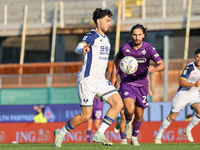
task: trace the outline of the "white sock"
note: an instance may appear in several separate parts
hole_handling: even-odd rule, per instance
[[[166,117],[163,121],[157,134],[157,137],[161,138],[163,133],[166,128],[168,128],[168,127],[171,123],[171,119],[170,121],[168,117]]]
[[[135,138],[133,135],[131,139],[137,139],[137,135]]]
[[[102,123],[97,131],[97,132],[104,133],[109,126],[109,125],[103,122]]]
[[[65,134],[69,131],[67,131],[65,126],[64,126],[60,129],[59,134],[60,134],[64,136],[65,136]]]
[[[191,131],[193,127],[197,125],[200,121],[200,116],[197,114],[193,116],[192,119],[186,128],[187,130]]]

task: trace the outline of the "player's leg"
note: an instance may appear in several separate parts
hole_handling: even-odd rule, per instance
[[[112,142],[108,141],[105,137],[104,133],[109,126],[111,125],[118,114],[123,106],[123,104],[120,96],[116,91],[115,93],[111,95],[109,94],[106,96],[105,94],[104,97],[109,105],[110,105],[110,107],[105,116],[99,128],[93,137],[93,141],[96,142],[100,142],[105,145],[112,145]],[[107,97],[108,96],[110,97]]]
[[[155,135],[154,139],[156,144],[160,144],[162,143],[161,141],[162,135],[165,129],[168,128],[168,127],[171,123],[176,118],[179,113],[188,103],[188,99],[186,99],[186,97],[184,93],[178,92],[173,99],[172,108],[169,115],[164,119],[161,125],[157,134],[158,135]]]
[[[135,99],[135,103],[136,107],[135,110],[135,117],[133,123],[133,129],[132,133],[131,142],[133,146],[140,146],[140,145],[137,139],[137,136],[143,120],[143,117],[144,109],[147,108],[148,104],[148,86],[140,87],[136,87],[132,86],[131,88],[132,88],[136,97]]]
[[[114,131],[115,133],[119,133],[120,129],[121,115],[117,117],[116,117],[115,121],[116,119],[116,123],[114,127]],[[120,111],[120,113],[121,113],[121,112]]]
[[[128,97],[123,99],[124,104],[124,108],[125,114],[127,120],[131,121],[132,120],[127,118],[132,118],[132,114],[134,113],[135,107],[135,100],[132,98]]]
[[[96,107],[96,103],[93,107],[94,114],[93,118],[94,116],[94,125],[96,130],[98,130],[98,129],[100,126],[101,122],[103,118],[103,104],[102,106],[103,102],[99,102],[102,104],[98,104]]]
[[[66,133],[72,130],[79,125],[84,122],[88,121],[90,118],[92,114],[94,95],[95,97],[95,93],[94,93],[89,90],[84,88],[84,82],[77,82],[77,86],[79,101],[79,103],[81,107],[81,113],[75,116],[70,120],[60,129],[56,129],[54,132],[55,140],[54,138],[54,143],[56,147],[61,147],[62,142],[64,137]]]
[[[133,113],[130,117],[126,117],[125,131],[125,134],[127,139],[131,139],[132,133],[132,126],[134,115]]]
[[[118,114],[121,110],[123,106],[122,100],[120,95],[119,94],[116,90],[114,86],[109,81],[105,79],[106,80],[103,80],[101,84],[100,84],[96,90],[96,95],[99,99],[107,102],[110,106],[110,107],[107,112],[99,128],[92,138],[94,142],[100,142],[105,145],[112,145],[112,142],[108,141],[105,137],[104,133],[109,126],[111,125]]]
[[[125,114],[126,118],[126,124],[125,128],[126,138],[129,139],[131,138],[132,131],[131,126],[132,128],[132,121],[131,123],[132,119],[132,116],[134,112],[135,108],[135,100],[133,100],[137,98],[133,96],[135,95],[130,96],[132,95],[129,96],[131,97],[126,97],[123,99],[124,103]],[[129,93],[131,93],[130,90]]]
[[[185,135],[186,135],[188,140],[191,142],[195,141],[194,140],[192,136],[191,131],[195,125],[196,126],[200,121],[200,103],[196,103],[192,105],[191,104],[191,108],[197,113],[192,117],[192,119],[188,125],[183,131]]]
[[[162,142],[161,141],[162,135],[165,129],[167,129],[173,120],[177,117],[178,113],[176,113],[170,112],[170,113],[163,121],[160,127],[158,132],[154,138],[156,144],[161,144]]]
[[[133,123],[133,129],[132,133],[131,142],[134,146],[140,146],[140,145],[137,139],[137,136],[139,132],[139,130],[141,126],[143,119],[143,115],[144,109],[140,107],[137,106],[135,112],[135,117]]]
[[[99,128],[101,123],[101,119],[95,119],[94,123],[96,131],[97,129],[98,131],[98,127]]]
[[[54,143],[56,147],[61,147],[62,142],[64,137],[66,133],[72,130],[79,125],[84,122],[89,120],[91,116],[92,112],[92,107],[81,107],[81,114],[79,114],[75,116],[70,120],[67,122],[65,126],[64,126],[60,129],[56,129],[54,132],[55,140],[54,138]]]
[[[126,119],[124,113],[124,109],[122,109],[120,113],[121,119],[119,127],[120,125],[120,132],[121,140],[121,144],[127,144],[127,140],[125,134],[125,127]]]
[[[92,142],[91,137],[92,139],[92,126],[93,120],[91,117],[87,122],[86,134],[88,143],[91,143]]]

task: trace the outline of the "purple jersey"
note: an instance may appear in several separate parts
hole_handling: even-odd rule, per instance
[[[121,77],[121,83],[125,83],[138,87],[148,86],[148,82],[147,75],[148,71],[147,67],[149,67],[149,64],[150,60],[157,62],[161,60],[162,60],[155,48],[148,43],[147,42],[143,42],[141,48],[140,48],[137,50],[134,49],[132,43],[132,41],[121,46],[118,53],[117,52],[117,57],[120,59],[124,58],[126,56],[132,56],[137,59],[138,63],[138,68],[136,72],[134,74],[128,75],[122,72]]]
[[[103,115],[103,102],[99,100],[99,99],[95,97],[93,101],[93,109],[91,119],[101,119],[102,121]]]

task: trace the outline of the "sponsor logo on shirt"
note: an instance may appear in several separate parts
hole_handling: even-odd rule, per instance
[[[187,74],[187,70],[184,70],[183,75],[186,75]]]
[[[101,43],[103,39],[101,39],[100,41]]]
[[[146,58],[136,58],[139,64],[140,63],[145,63],[146,62]]]
[[[125,52],[130,52],[130,50],[128,49],[126,49]]]
[[[159,57],[159,54],[157,52],[154,56],[155,58]]]
[[[88,36],[84,36],[82,40],[86,40]]]
[[[99,59],[102,60],[108,60],[109,58],[108,57],[104,57],[100,56]]]
[[[143,50],[142,53],[144,56],[146,54],[146,50]]]

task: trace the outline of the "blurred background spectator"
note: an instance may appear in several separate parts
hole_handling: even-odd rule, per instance
[[[47,123],[47,119],[45,118],[44,113],[45,108],[44,105],[35,105],[33,109],[37,111],[34,116],[34,123]]]

